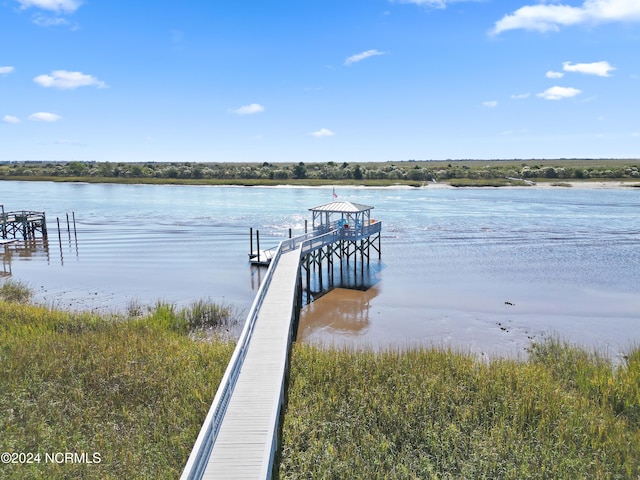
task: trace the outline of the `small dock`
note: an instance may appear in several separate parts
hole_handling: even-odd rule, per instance
[[[263,266],[268,266],[275,255],[277,247],[268,250],[264,250],[252,251],[249,255],[249,260],[252,265]]]
[[[265,251],[258,248],[254,251],[252,242],[249,258],[251,264],[262,261],[269,266],[249,313],[236,347],[180,479],[268,479],[272,478],[279,441],[281,418],[285,407],[290,348],[296,334],[298,317],[302,303],[303,271],[306,267],[307,285],[312,264],[316,264],[320,276],[323,262],[329,267],[334,257],[347,260],[359,251],[364,262],[370,246],[380,252],[381,222],[370,219],[370,207],[349,202],[334,202],[313,209],[313,231],[282,241],[276,248]]]
[[[24,239],[35,239],[38,231],[44,239],[47,237],[46,217],[44,212],[26,211],[19,211],[5,212],[3,205],[0,205],[1,210],[0,217],[0,237],[4,240],[16,239],[20,236]]]

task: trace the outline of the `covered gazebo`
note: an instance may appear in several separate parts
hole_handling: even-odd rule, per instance
[[[312,213],[312,224],[314,232],[322,233],[337,229],[342,229],[345,235],[359,237],[366,236],[369,226],[377,221],[371,219],[370,212],[374,207],[346,201],[335,201],[330,203],[315,207],[310,209]]]

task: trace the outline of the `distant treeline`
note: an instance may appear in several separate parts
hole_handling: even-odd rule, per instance
[[[415,182],[446,181],[457,179],[484,180],[510,178],[533,179],[640,179],[640,159],[560,159],[556,160],[502,160],[410,161],[375,163],[339,163],[330,161],[323,163],[210,163],[179,162],[165,163],[148,162],[144,163],[78,162],[0,162],[0,177],[55,177],[156,179],[227,180],[273,180],[277,181],[298,180],[339,180],[353,182],[383,180]]]

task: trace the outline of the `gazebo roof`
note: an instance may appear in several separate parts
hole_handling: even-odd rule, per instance
[[[373,209],[374,207],[351,202],[347,201],[335,201],[330,203],[319,206],[309,209],[310,211],[317,212],[325,212],[348,213],[355,213],[367,211]]]

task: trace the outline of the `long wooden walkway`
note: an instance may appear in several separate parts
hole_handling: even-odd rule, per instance
[[[302,298],[300,265],[303,256],[348,237],[343,229],[318,231],[283,241],[276,249],[265,278],[258,291],[231,359],[181,477],[181,480],[202,479],[271,479],[278,440],[281,410],[284,404],[289,355],[296,315]],[[362,229],[356,239],[381,232],[381,225],[377,223]]]
[[[270,478],[278,442],[278,432],[280,413],[284,400],[286,372],[288,368],[288,358],[292,334],[300,257],[300,246],[288,242],[288,248],[280,248],[259,291],[224,378],[181,478],[226,479],[247,479]]]
[[[292,334],[293,309],[300,253],[298,249],[281,255],[269,288],[264,298],[243,364],[241,374],[237,382],[209,459],[203,479],[214,479],[269,478],[272,467],[272,449],[277,447],[277,436],[280,410],[284,395],[285,372],[288,367],[288,355]]]

